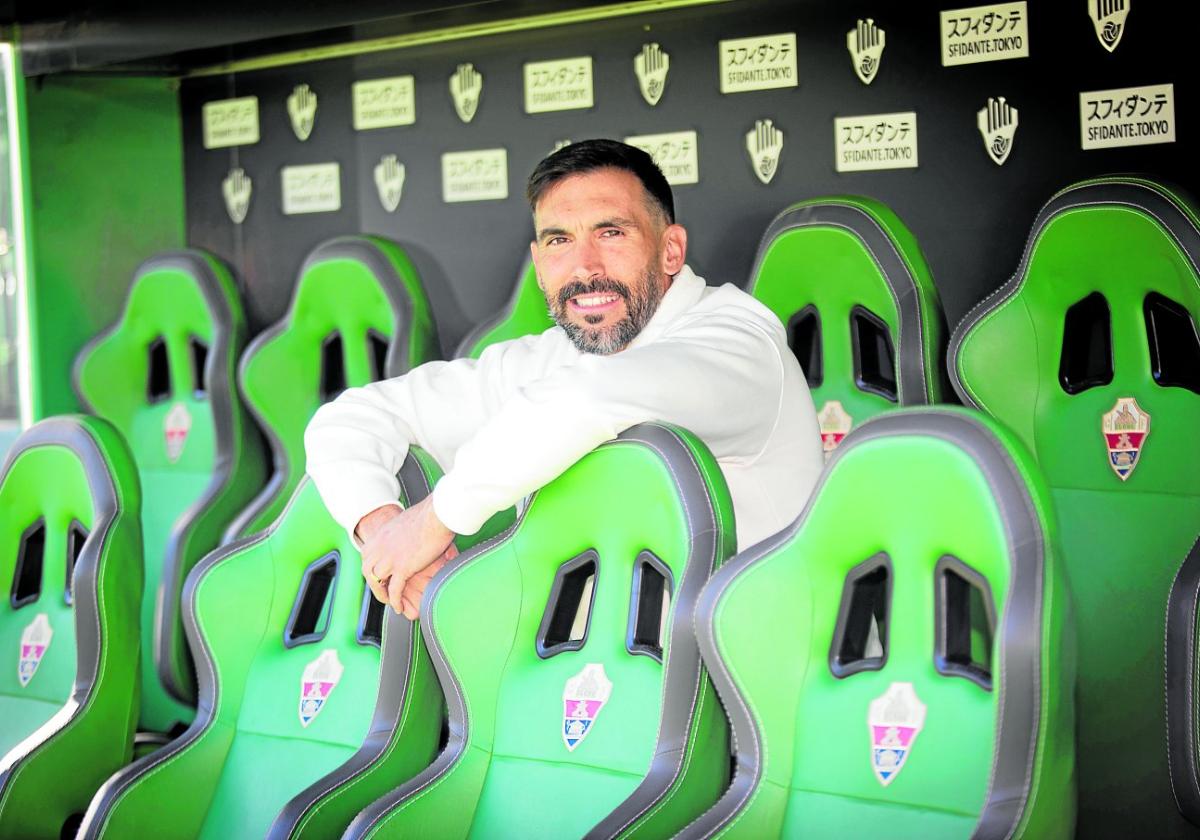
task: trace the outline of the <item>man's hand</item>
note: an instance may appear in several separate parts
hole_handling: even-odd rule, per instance
[[[363,518],[356,529],[364,544],[362,551],[362,572],[375,597],[412,620],[418,617],[421,597],[430,580],[444,564],[458,554],[453,542],[454,534],[441,523],[433,509],[431,496],[403,511],[393,506],[377,509]]]

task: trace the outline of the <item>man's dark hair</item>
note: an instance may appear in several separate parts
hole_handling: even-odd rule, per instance
[[[638,178],[644,187],[653,211],[661,212],[669,225],[675,222],[672,191],[664,176],[649,154],[636,147],[611,139],[591,139],[568,145],[544,158],[535,168],[528,181],[526,194],[531,210],[536,211],[537,203],[548,190],[560,181],[568,177],[608,168],[623,170],[629,172]]]

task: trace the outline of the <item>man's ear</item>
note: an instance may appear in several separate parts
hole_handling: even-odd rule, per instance
[[[673,276],[679,272],[686,262],[687,240],[687,233],[685,228],[678,224],[671,224],[663,231],[662,266],[663,272],[669,276]]]

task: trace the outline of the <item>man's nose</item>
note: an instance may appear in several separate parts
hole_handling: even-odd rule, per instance
[[[577,280],[584,281],[603,275],[604,271],[601,253],[595,242],[589,237],[585,236],[578,239],[575,244],[574,253],[574,267],[572,273],[572,278]]]

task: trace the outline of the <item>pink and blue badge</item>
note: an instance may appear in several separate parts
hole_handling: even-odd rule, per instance
[[[896,778],[910,756],[917,736],[923,727],[927,707],[917,698],[911,682],[893,682],[885,693],[871,702],[868,713],[868,726],[871,738],[871,762],[874,773],[880,783],[886,787]]]
[[[333,689],[340,680],[344,669],[337,656],[336,649],[327,649],[305,667],[301,681],[301,693],[298,712],[302,726],[306,728],[325,706]]]
[[[27,686],[35,674],[49,646],[53,633],[46,613],[39,613],[34,618],[31,623],[24,628],[20,642],[20,653],[18,665],[18,677],[21,687]]]
[[[563,713],[562,736],[568,751],[573,751],[590,733],[601,710],[611,696],[612,684],[608,679],[601,663],[589,663],[577,674],[566,681],[563,693]]]

